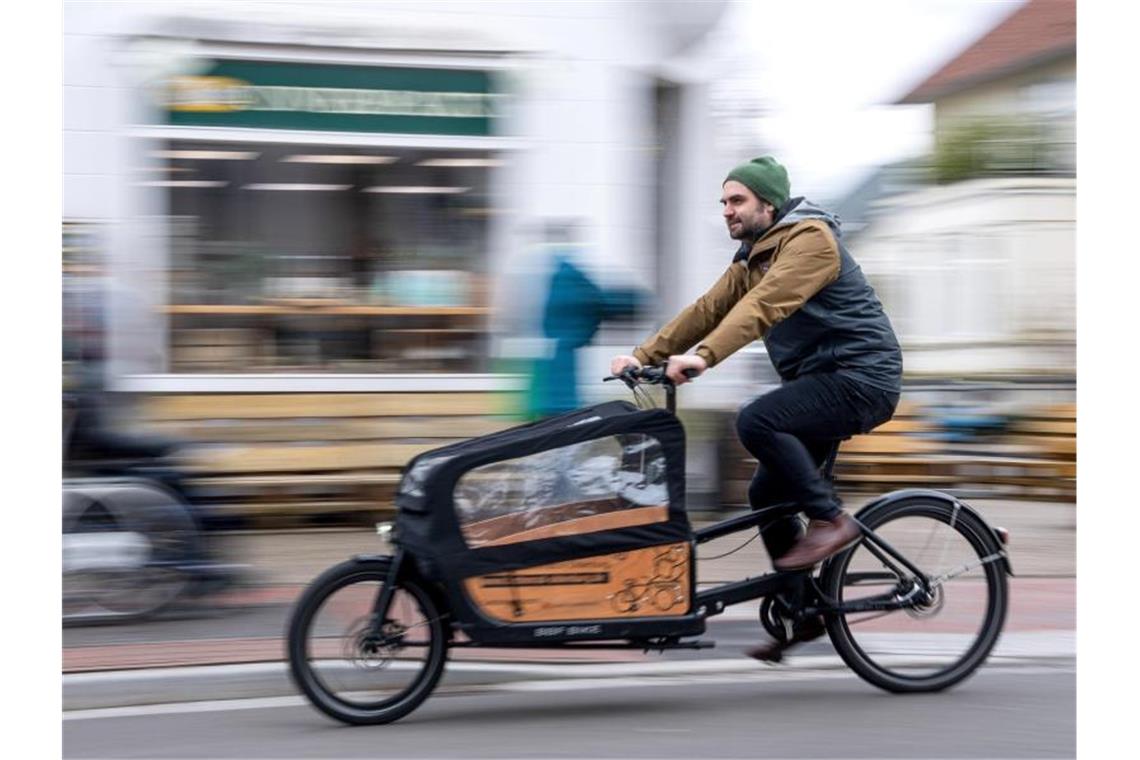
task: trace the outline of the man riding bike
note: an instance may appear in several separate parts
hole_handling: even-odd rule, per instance
[[[854,542],[860,531],[818,469],[834,442],[874,429],[891,418],[900,398],[902,366],[900,345],[878,298],[842,242],[839,219],[799,197],[791,198],[787,170],[774,159],[767,155],[733,168],[722,185],[723,215],[730,237],[741,242],[728,268],[709,290],[631,353],[612,358],[611,372],[668,361],[668,377],[679,386],[761,337],[782,382],[780,387],[744,404],[735,422],[741,443],[759,462],[748,492],[753,510],[792,501],[809,519],[806,534],[796,513],[779,514],[761,528],[763,540],[777,571],[806,570]],[[786,646],[823,635],[822,621],[812,620],[799,625],[788,642],[759,646],[748,653],[761,660],[779,660]],[[694,354],[682,354],[696,344]]]

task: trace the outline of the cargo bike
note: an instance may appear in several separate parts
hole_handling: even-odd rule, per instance
[[[291,678],[316,708],[349,724],[386,724],[407,715],[428,697],[442,677],[450,650],[465,647],[664,650],[708,648],[715,644],[701,639],[709,619],[740,603],[759,599],[758,622],[774,638],[786,641],[797,621],[821,617],[834,648],[848,666],[869,683],[892,692],[928,692],[946,689],[972,674],[986,659],[1000,636],[1008,607],[1006,531],[989,526],[976,510],[952,495],[924,488],[895,491],[871,501],[855,515],[863,532],[857,542],[809,571],[773,572],[698,589],[697,546],[729,534],[753,530],[795,506],[785,504],[736,516],[699,529],[691,527],[685,508],[685,431],[675,414],[676,390],[661,367],[648,367],[614,376],[629,385],[639,403],[612,401],[423,453],[406,466],[396,495],[397,518],[389,528],[393,554],[356,556],[319,575],[298,599],[289,622],[287,647]],[[664,385],[665,408],[659,408],[642,385]],[[838,447],[837,441],[822,468],[829,478]]]

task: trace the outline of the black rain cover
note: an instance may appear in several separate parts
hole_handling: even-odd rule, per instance
[[[690,539],[691,533],[685,509],[685,437],[682,425],[673,414],[661,409],[642,410],[623,400],[597,405],[420,454],[407,465],[396,499],[398,509],[396,541],[421,560],[421,568],[436,580],[455,579]],[[511,460],[598,438],[639,432],[658,440],[665,457],[668,504],[668,521],[580,535],[555,537],[504,545],[469,548],[463,537],[452,496],[457,482],[466,472],[486,464]]]

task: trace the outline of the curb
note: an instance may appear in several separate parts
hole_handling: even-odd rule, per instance
[[[299,693],[290,678],[286,662],[274,662],[74,673],[63,675],[63,710],[69,711],[175,703],[295,696]],[[607,680],[712,676],[732,674],[827,671],[848,667],[836,654],[789,655],[786,662],[776,666],[765,666],[743,656],[699,660],[585,663],[530,663],[457,660],[449,662],[440,685],[441,690],[478,688],[525,681]],[[1005,635],[989,659],[989,664],[1022,665],[1073,661],[1076,656],[1075,631],[1056,631]],[[909,655],[900,655],[895,664],[918,662]]]
[[[68,674],[63,677],[63,710],[68,711],[171,703],[295,696],[299,693],[288,674],[288,665],[283,662],[236,664]],[[763,668],[753,660],[744,657],[718,660],[641,663],[559,664],[535,664],[463,661],[449,662],[439,686],[440,690],[498,685],[510,682],[691,676],[755,672]],[[800,669],[833,669],[846,667],[837,656],[801,656],[782,667]]]

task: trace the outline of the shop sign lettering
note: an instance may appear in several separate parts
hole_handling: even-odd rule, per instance
[[[208,113],[249,111],[322,113],[348,115],[384,115],[459,118],[484,118],[494,116],[494,93],[434,92],[381,89],[377,90],[253,85],[231,77],[188,76],[172,78],[165,93],[165,107],[172,111]]]

